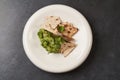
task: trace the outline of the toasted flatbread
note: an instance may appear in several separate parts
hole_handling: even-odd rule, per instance
[[[66,42],[62,44],[61,47],[60,51],[66,58],[67,54],[68,56],[69,54],[76,46],[76,44],[71,42]]]
[[[56,29],[52,29],[48,24],[45,24],[41,25],[41,27],[42,28],[56,35],[60,34],[59,33],[57,29],[56,27]]]
[[[64,51],[63,55],[65,56],[63,57],[66,57],[72,52],[75,47],[72,47]]]
[[[71,23],[66,22],[59,25],[63,25],[65,30],[62,32],[62,35],[68,37],[68,38],[72,38],[73,35],[78,32],[78,28],[74,27]]]
[[[71,37],[69,37],[61,35],[61,38],[62,36],[64,40],[65,39],[67,41],[73,41],[75,40]]]
[[[42,28],[56,35],[59,35],[60,34],[57,29],[57,27],[61,22],[61,21],[60,17],[53,16],[49,16],[49,18],[48,16],[44,24],[40,26],[42,27]]]
[[[53,16],[48,16],[46,20],[46,24],[50,24],[48,25],[53,29],[54,29],[63,21],[59,18],[61,17]]]

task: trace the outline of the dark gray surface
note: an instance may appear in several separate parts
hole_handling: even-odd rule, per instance
[[[120,0],[0,0],[0,80],[120,80],[120,47]],[[48,73],[41,70],[34,66],[29,60],[25,54],[22,44],[22,34],[24,26],[29,17],[37,10],[42,7],[51,4],[57,4],[55,3],[59,3],[68,5],[76,9],[82,13],[88,20],[91,26],[93,32],[94,40],[93,47],[89,56],[85,62],[78,68],[72,71],[67,73],[59,74]]]

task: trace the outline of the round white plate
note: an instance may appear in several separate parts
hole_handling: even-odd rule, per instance
[[[90,51],[92,44],[92,33],[90,27],[90,26],[85,18],[81,13],[74,9],[68,6],[64,5],[57,4],[55,5],[50,5],[40,9],[32,15],[28,21],[27,22],[24,29],[23,36],[23,45],[26,53],[28,57],[32,62],[34,64],[39,68],[46,71],[56,73],[60,73],[69,71],[74,69],[83,63],[83,62],[87,57]],[[46,15],[47,16],[59,16],[62,20],[63,21],[67,21],[73,23],[73,25],[79,29],[79,31],[73,36],[76,41],[77,47],[66,57],[65,57],[61,54],[48,54],[46,50],[40,45],[40,41],[37,35],[38,30],[39,32],[40,26],[45,20]]]

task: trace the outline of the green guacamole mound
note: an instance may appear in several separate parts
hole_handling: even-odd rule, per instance
[[[49,53],[59,53],[60,51],[61,44],[62,44],[66,41],[60,36],[54,35],[54,34],[44,29],[40,29],[38,33],[38,36],[41,42],[41,44],[48,52]]]

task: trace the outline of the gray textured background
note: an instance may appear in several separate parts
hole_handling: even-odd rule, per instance
[[[0,80],[120,80],[120,0],[0,0]],[[48,73],[41,70],[34,66],[29,60],[25,54],[22,44],[22,34],[24,26],[29,17],[37,10],[47,5],[52,4],[57,4],[55,3],[65,4],[70,6],[76,9],[82,13],[88,20],[91,26],[93,32],[94,40],[93,47],[89,56],[85,62],[81,66],[76,69],[72,71],[67,73],[59,74]]]

